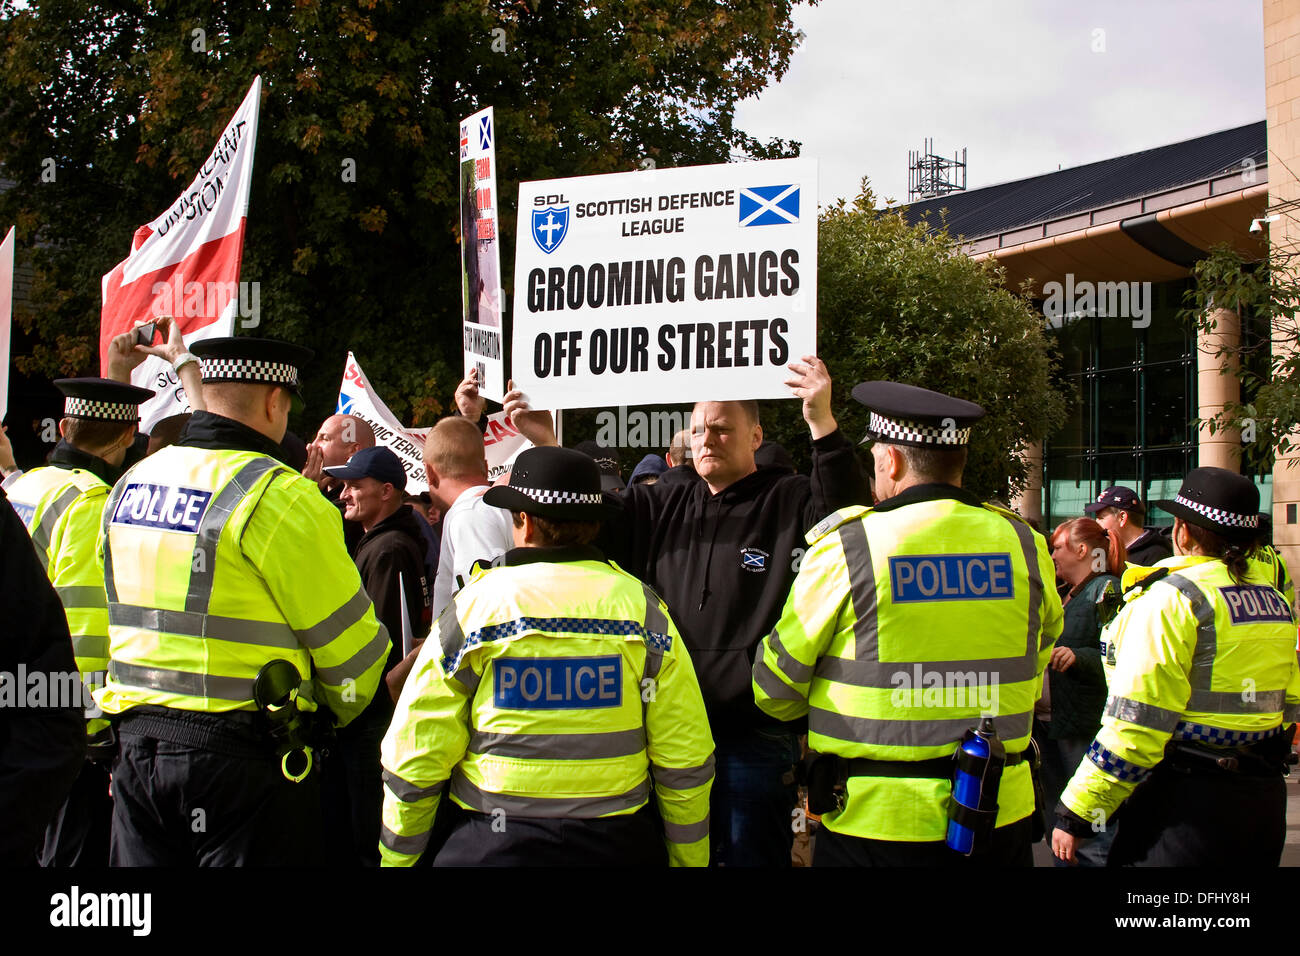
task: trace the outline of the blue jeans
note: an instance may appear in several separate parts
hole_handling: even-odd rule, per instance
[[[717,740],[715,746],[715,778],[711,795],[710,820],[713,865],[740,867],[789,867],[794,836],[793,813],[797,800],[794,770],[800,756],[799,737],[779,729],[754,730]]]

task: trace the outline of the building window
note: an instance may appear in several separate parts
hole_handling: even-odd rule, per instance
[[[1060,375],[1073,399],[1067,424],[1044,444],[1044,514],[1048,530],[1066,519],[1083,515],[1083,508],[1111,484],[1133,487],[1144,500],[1174,497],[1184,476],[1197,462],[1197,435],[1191,423],[1197,416],[1195,329],[1179,318],[1183,295],[1191,280],[1153,284],[1150,325],[1138,329],[1128,317],[1084,316],[1065,321],[1055,333],[1062,357]],[[1171,524],[1171,517],[1158,510],[1149,516],[1148,524]]]

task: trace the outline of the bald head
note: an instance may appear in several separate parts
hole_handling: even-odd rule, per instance
[[[483,436],[476,424],[463,417],[448,417],[437,422],[427,436],[423,455],[431,496],[444,510],[452,504],[464,488],[488,483],[488,471],[485,456]]]
[[[312,444],[321,450],[323,467],[332,467],[345,464],[356,451],[375,446],[375,437],[371,426],[357,416],[342,414],[336,414],[326,419],[322,424]]]

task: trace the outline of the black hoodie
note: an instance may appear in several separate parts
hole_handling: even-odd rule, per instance
[[[701,687],[715,738],[722,738],[757,727],[779,725],[754,705],[751,678],[755,648],[777,623],[807,545],[803,534],[825,515],[848,505],[870,504],[869,489],[853,446],[837,431],[813,442],[813,478],[779,467],[762,467],[715,495],[692,470],[680,467],[667,470],[656,484],[630,486],[623,494],[624,514],[608,522],[601,539],[602,550],[622,567],[647,582],[664,598],[688,648]]]

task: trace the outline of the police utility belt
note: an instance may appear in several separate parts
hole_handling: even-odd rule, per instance
[[[254,683],[254,702],[258,708],[257,712],[236,711],[209,713],[140,704],[125,712],[118,721],[121,731],[211,752],[232,758],[253,760],[278,759],[285,778],[297,784],[307,777],[315,761],[312,751],[318,751],[322,758],[327,755],[331,726],[328,711],[304,712],[297,708],[297,694],[301,679],[294,665],[282,659],[264,665]]]
[[[960,766],[970,758],[959,748],[951,756],[915,761],[895,761],[854,758],[847,759],[837,755],[810,752],[804,762],[802,783],[809,789],[809,809],[813,814],[821,815],[842,808],[846,795],[847,780],[852,777],[879,777],[951,779],[956,768],[970,772],[974,769]],[[1035,756],[1030,747],[1021,752],[1006,755],[1004,767],[1012,767],[1027,761],[1033,761]]]

